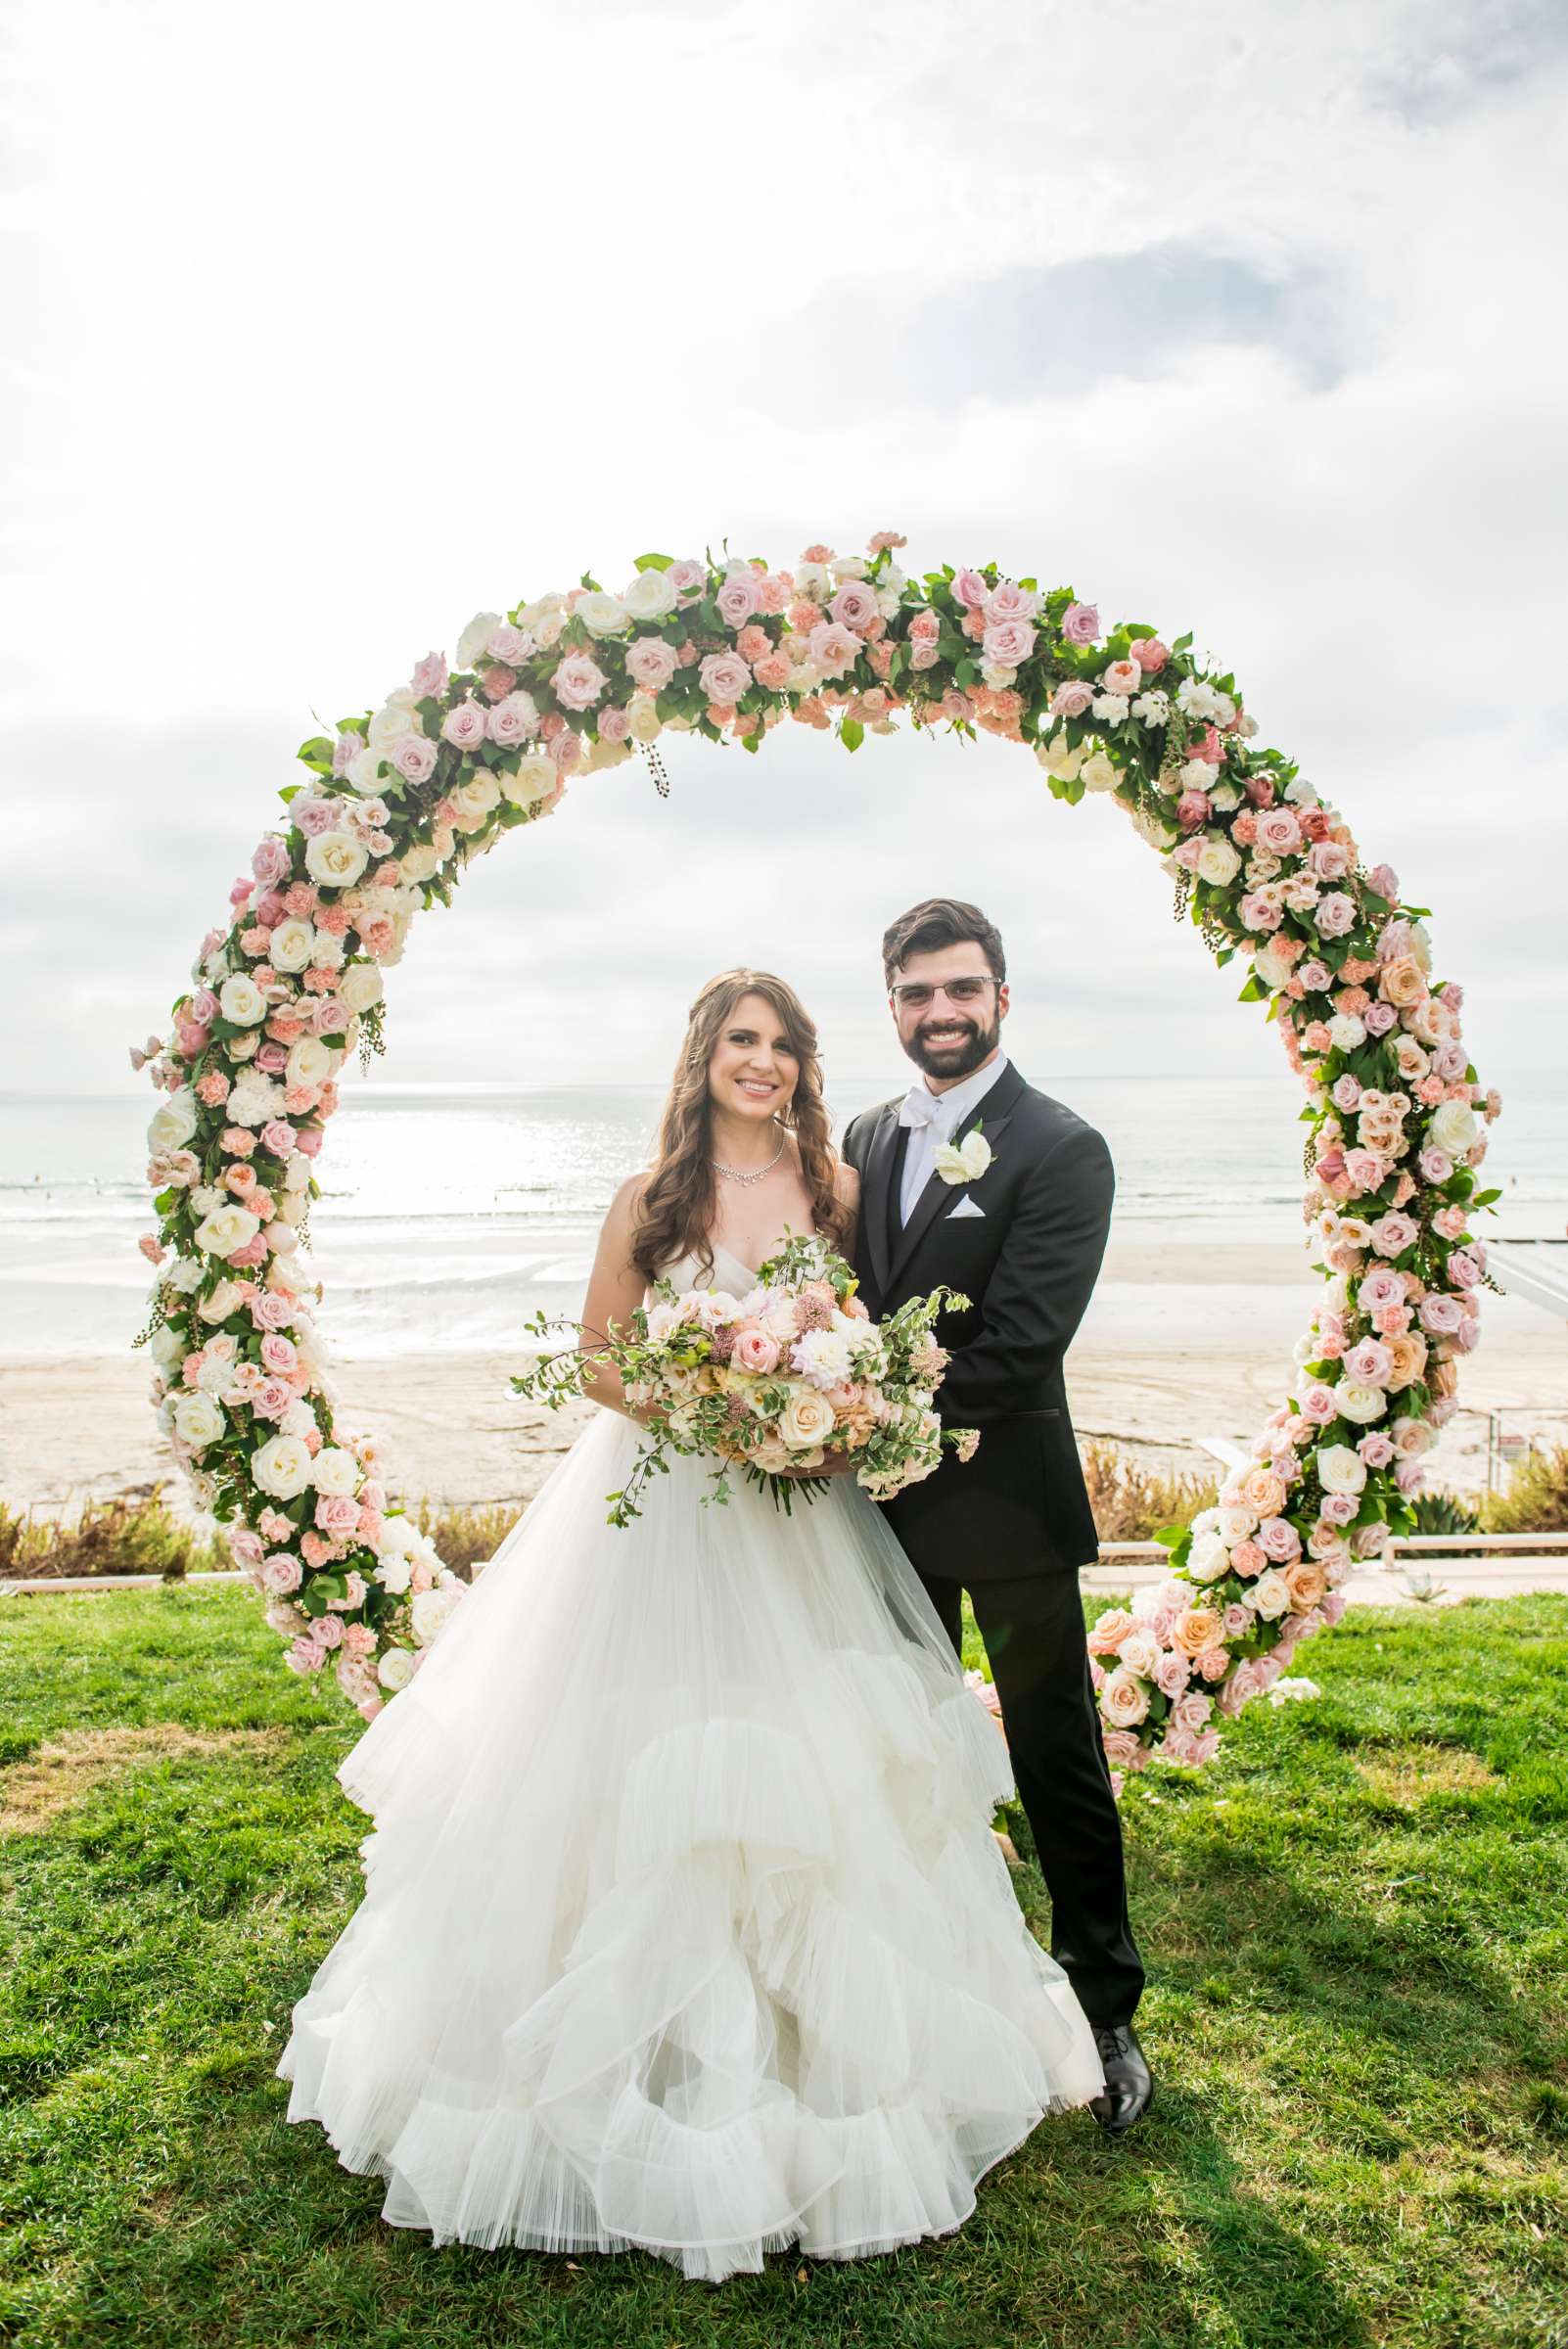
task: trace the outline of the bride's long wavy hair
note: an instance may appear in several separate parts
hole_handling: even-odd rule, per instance
[[[718,1039],[744,995],[758,993],[774,1008],[799,1072],[792,1101],[778,1119],[796,1134],[803,1175],[811,1200],[813,1225],[841,1249],[848,1240],[848,1216],[835,1188],[829,1119],[823,1099],[816,1029],[794,990],[775,975],[744,967],[718,974],[705,986],[690,1008],[687,1029],[663,1112],[652,1172],[643,1192],[633,1238],[633,1262],[650,1283],[664,1266],[691,1250],[713,1274],[711,1240],[716,1206],[709,1067]]]

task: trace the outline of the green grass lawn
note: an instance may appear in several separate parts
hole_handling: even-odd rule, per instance
[[[311,2344],[317,2349],[538,2342],[593,2349],[911,2343],[917,2349],[1065,2343],[1079,2349],[1407,2343],[1433,2349],[1568,2341],[1568,2048],[1563,1982],[1568,1886],[1568,1599],[1472,1603],[1438,1615],[1362,1613],[1302,1653],[1322,1701],[1248,1713],[1201,1782],[1150,1777],[1126,1802],[1135,1919],[1152,1975],[1140,2019],[1162,2087],[1148,2123],[1118,2144],[1082,2112],[1042,2128],[982,2186],[978,2213],[957,2236],[847,2268],[787,2258],[714,2290],[646,2256],[580,2261],[445,2246],[379,2223],[380,2182],[344,2173],[315,2126],[287,2127],[274,2065],[291,2006],[358,1898],[361,1819],[331,1776],[359,1724],[278,1668],[277,1643],[245,1594],[178,1589],[1,1606],[4,1989],[0,2025],[0,2338],[22,2344]],[[1021,1890],[1043,1932],[1043,1892],[1031,1869]]]

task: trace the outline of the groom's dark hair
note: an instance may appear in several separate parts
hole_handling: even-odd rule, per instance
[[[982,946],[993,977],[999,986],[1006,978],[1005,954],[999,932],[978,907],[965,901],[940,898],[922,901],[899,917],[885,932],[882,943],[885,981],[889,983],[910,954],[928,952],[955,944],[973,942]]]

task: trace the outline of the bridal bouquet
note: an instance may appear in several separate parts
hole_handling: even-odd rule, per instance
[[[886,1498],[936,1470],[945,1442],[966,1461],[979,1444],[978,1430],[943,1429],[932,1405],[948,1358],[932,1333],[938,1312],[969,1301],[945,1287],[911,1299],[880,1324],[869,1319],[851,1267],[816,1237],[790,1237],[743,1297],[717,1289],[677,1292],[667,1279],[655,1283],[655,1303],[634,1310],[629,1331],[613,1324],[607,1336],[581,1331],[585,1343],[543,1355],[535,1370],[511,1378],[514,1391],[552,1407],[585,1390],[596,1365],[614,1366],[631,1405],[648,1410],[647,1440],[623,1491],[611,1495],[609,1523],[624,1527],[639,1513],[638,1497],[653,1473],[667,1473],[669,1452],[715,1459],[710,1499],[728,1501],[731,1469],[765,1489],[788,1514],[795,1497],[813,1497],[826,1481],[810,1475],[835,1451],[854,1455],[856,1480],[876,1498]],[[546,1340],[560,1327],[541,1311],[526,1327]]]

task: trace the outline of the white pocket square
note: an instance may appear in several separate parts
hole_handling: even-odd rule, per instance
[[[957,1220],[961,1218],[969,1218],[984,1217],[985,1212],[969,1195],[964,1194],[950,1211],[948,1220]]]

